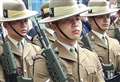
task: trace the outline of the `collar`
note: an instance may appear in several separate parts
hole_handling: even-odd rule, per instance
[[[61,42],[58,40],[58,42],[68,50],[72,49],[70,48],[74,48],[78,49],[78,43],[77,42],[72,46],[69,45]]]
[[[7,36],[10,41],[17,47],[17,46],[19,42],[8,35],[9,36]],[[25,44],[25,39],[23,38],[20,42],[23,44]]]
[[[99,39],[103,39],[102,38],[107,36],[106,32],[103,33],[105,34],[102,34],[96,31],[92,30],[92,31]]]

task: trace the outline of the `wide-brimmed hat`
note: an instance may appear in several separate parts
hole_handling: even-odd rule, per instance
[[[50,0],[49,5],[49,11],[50,17],[48,17],[39,21],[41,23],[51,22],[66,18],[72,16],[82,13],[88,10],[88,8],[87,7],[83,8],[83,6],[81,9],[77,3],[77,0]]]
[[[2,18],[0,18],[0,22],[13,21],[24,19],[28,18],[37,14],[37,12],[35,11],[30,10],[26,9],[24,2],[21,0],[16,1],[18,0],[12,0],[8,1],[10,0],[6,0],[4,1],[3,2],[3,13],[4,13]]]
[[[48,17],[49,15],[49,2],[47,2],[43,4],[40,9],[42,19]]]
[[[109,14],[115,12],[119,10],[118,8],[110,8],[108,2],[105,0],[90,0],[88,4],[88,7],[91,9],[87,12],[80,15],[85,16],[96,16],[100,15]]]

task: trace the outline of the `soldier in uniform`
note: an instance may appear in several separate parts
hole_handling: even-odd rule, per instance
[[[120,42],[120,10],[114,15],[116,16],[111,17],[111,23],[110,28],[106,31],[109,36],[116,39]],[[120,8],[120,0],[117,0],[117,7]]]
[[[45,32],[50,42],[53,43],[55,40],[55,33],[51,27],[50,23],[45,23],[47,24],[43,24],[41,25]],[[41,16],[40,16],[42,19],[48,17],[49,15],[49,2],[47,2],[44,4],[43,5],[40,10],[41,12]],[[33,37],[32,43],[36,44],[37,45],[41,46],[41,44],[40,44],[38,35],[34,36],[36,37]]]
[[[51,23],[50,22],[48,23],[40,25],[44,27],[41,28],[43,28],[50,42],[51,45],[56,39],[56,34],[54,30],[53,29],[52,27],[51,29]],[[41,10],[41,17],[42,19],[48,17],[49,15],[49,2],[47,2],[44,4],[43,5],[40,10]],[[41,46],[41,43],[39,42],[39,38],[37,34],[34,38],[33,36],[32,43],[40,46]],[[79,44],[82,48],[83,44],[81,40],[77,40],[79,41]],[[80,5],[78,6],[84,6],[82,5],[84,4]]]
[[[17,67],[17,74],[20,75],[22,74],[22,76],[27,78],[28,77],[32,77],[33,73],[32,71],[33,67],[33,61],[32,57],[33,57],[41,51],[40,47],[27,42],[24,37],[26,36],[29,28],[28,25],[28,18],[37,14],[37,12],[35,11],[31,11],[26,9],[24,3],[22,1],[18,0],[19,1],[15,0],[10,0],[12,1],[4,1],[3,4],[4,14],[3,18],[0,18],[0,22],[3,22],[3,27],[5,27],[8,33],[4,39],[8,42],[11,48],[10,49],[12,53],[13,56],[14,54],[15,59],[12,60],[15,60],[15,63]],[[6,74],[2,72],[8,68],[3,67],[3,65],[0,65],[0,82],[9,82],[8,79],[5,78],[8,76],[5,76]],[[1,40],[0,45],[0,58],[3,56],[4,56],[3,47],[3,43]],[[1,62],[4,61],[2,62],[7,62],[7,61],[0,59],[0,63]],[[15,76],[10,76],[13,77]]]
[[[82,27],[81,18],[79,14],[84,12],[88,10],[88,8],[80,7],[77,5],[76,0],[66,0],[68,1],[62,0],[50,0],[49,7],[49,8],[51,11],[50,17],[48,17],[40,21],[40,23],[46,23],[51,22],[52,26],[52,27],[56,33],[57,40],[53,43],[53,49],[56,49],[58,52],[58,56],[60,60],[59,60],[62,64],[62,69],[67,73],[68,81],[69,82],[104,82],[103,74],[101,65],[98,58],[96,54],[86,49],[81,48],[78,44],[78,39],[80,38],[80,34],[82,30]],[[36,60],[35,64],[35,68],[34,81],[37,82],[53,82],[50,75],[49,74],[47,67],[46,61],[44,57],[42,56],[41,55],[40,59]]]
[[[87,36],[89,37],[92,48],[93,51],[96,52],[103,66],[103,69],[107,69],[108,67],[108,70],[111,70],[111,73],[105,76],[108,78],[112,78],[115,72],[119,72],[120,70],[120,65],[119,67],[120,61],[120,47],[119,42],[115,39],[111,38],[106,34],[106,30],[110,29],[109,28],[110,22],[110,13],[112,13],[118,11],[118,9],[111,9],[107,6],[107,2],[105,0],[95,1],[97,0],[92,0],[89,2],[89,6],[91,9],[91,10],[87,12],[89,13],[85,13],[81,16],[88,16],[88,19],[92,29],[91,32],[89,32]]]

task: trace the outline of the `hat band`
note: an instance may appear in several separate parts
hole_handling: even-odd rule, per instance
[[[68,15],[78,11],[77,12],[81,10],[80,10],[78,5],[74,5],[74,6],[63,6],[63,7],[56,7],[54,8],[54,11],[53,10],[50,10],[53,11],[52,13],[53,13],[54,17],[65,16],[65,15]],[[51,9],[52,9],[52,8]]]
[[[102,11],[102,12],[110,10],[108,9],[110,8],[106,6],[102,7],[100,6],[96,6],[94,7],[90,7],[89,13],[97,13]]]
[[[4,18],[14,18],[24,16],[26,15],[27,10],[21,11],[8,10],[7,9],[6,15],[7,13],[7,17]]]
[[[49,8],[47,8],[43,9],[44,14],[45,13],[48,13],[49,12]]]

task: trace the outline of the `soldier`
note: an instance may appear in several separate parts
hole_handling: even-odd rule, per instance
[[[33,67],[33,61],[32,57],[36,55],[36,54],[40,52],[40,47],[27,42],[25,39],[25,37],[27,34],[29,28],[28,25],[28,18],[29,18],[37,14],[37,12],[28,10],[26,9],[24,3],[22,1],[12,0],[7,2],[3,2],[4,14],[3,18],[0,18],[0,22],[3,22],[3,25],[6,29],[8,33],[4,39],[4,40],[8,42],[11,48],[10,47],[13,56],[13,53],[15,58],[16,59],[12,59],[15,60],[15,66],[17,66],[18,67],[15,70],[17,71],[13,73],[15,73],[19,76],[20,75],[27,78],[28,77],[32,77],[33,73],[32,71]],[[14,82],[10,80],[14,79],[16,78],[10,78],[10,77],[14,77],[14,75],[9,77],[9,76],[10,75],[6,76],[6,72],[8,68],[5,68],[3,64],[2,63],[2,67],[0,64],[0,82]],[[1,57],[0,62],[10,62],[8,61],[2,60],[2,56],[3,57],[5,52],[3,52],[3,44],[1,40],[0,47],[0,55],[1,53],[0,57],[0,59]],[[13,70],[14,69],[9,69],[9,71]],[[3,71],[5,71],[4,73],[3,75]]]
[[[40,25],[44,27],[41,28],[43,28],[45,32],[48,37],[48,38],[52,44],[55,40],[55,33],[51,27],[50,23],[45,23],[47,24]],[[41,12],[41,17],[42,19],[48,17],[49,15],[49,2],[47,2],[44,4],[43,5],[40,10]],[[36,44],[37,45],[41,46],[38,38],[38,35],[34,36],[36,37],[33,37],[32,43]]]
[[[114,73],[120,71],[120,65],[119,67],[120,61],[120,47],[119,43],[116,39],[110,38],[111,37],[107,36],[106,31],[107,30],[109,29],[110,21],[110,14],[114,12],[118,11],[118,9],[111,9],[107,6],[107,2],[104,0],[97,1],[95,0],[91,0],[89,3],[89,7],[92,9],[86,13],[81,16],[88,16],[88,19],[91,26],[92,30],[87,36],[88,36],[91,42],[92,50],[96,52],[100,60],[103,65],[103,69],[107,68],[109,69],[105,71],[105,72],[109,70],[111,70],[111,73],[110,74],[106,74],[107,79],[108,78],[112,78]],[[106,66],[108,65],[109,67]]]
[[[50,17],[48,17],[40,21],[40,23],[47,23],[51,22],[52,27],[56,33],[57,40],[53,43],[53,49],[57,49],[58,53],[58,58],[62,65],[62,69],[67,73],[67,80],[69,81],[63,81],[66,82],[104,82],[103,74],[101,65],[98,58],[96,54],[86,49],[81,48],[78,44],[78,39],[80,38],[80,34],[82,30],[82,26],[81,19],[79,14],[84,12],[88,10],[88,8],[80,7],[76,4],[76,0],[50,0],[49,7],[49,8],[51,12]],[[42,56],[41,55],[40,59],[36,60],[35,64],[35,68],[34,81],[37,82],[54,82],[56,81],[52,81],[51,77],[55,77],[56,76],[50,76],[47,67],[46,61],[44,57]],[[56,79],[58,78],[54,78]]]
[[[109,29],[107,30],[107,34],[111,37],[117,39],[120,43],[120,9],[116,14],[111,17],[111,24]],[[117,0],[117,7],[120,8],[120,0]]]
[[[44,30],[50,42],[51,45],[56,39],[56,34],[54,30],[53,29],[52,27],[51,29],[51,23],[49,23],[51,22],[47,23],[40,26],[44,26],[41,28],[44,28]],[[41,10],[41,17],[42,19],[48,17],[49,15],[49,2],[47,2],[44,4],[43,5],[40,10]],[[34,38],[33,36],[32,43],[40,46],[41,46],[41,43],[39,42],[39,38],[37,34]],[[82,48],[83,44],[81,40],[77,40],[79,41],[79,44]],[[82,5],[84,4],[80,5],[78,6],[84,6]]]

